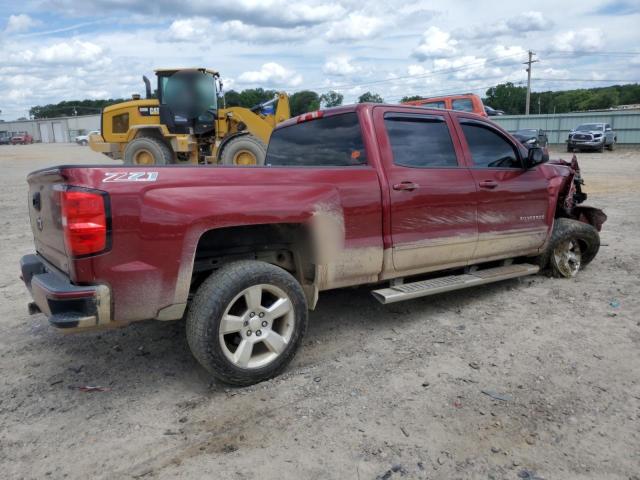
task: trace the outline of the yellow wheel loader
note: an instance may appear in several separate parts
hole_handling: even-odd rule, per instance
[[[140,99],[140,95],[134,95],[132,100],[109,106],[103,109],[101,121],[101,133],[91,135],[89,141],[91,148],[114,159],[121,159],[128,165],[184,164],[263,165],[266,152],[266,146],[276,124],[290,118],[289,97],[282,91],[274,99],[251,108],[220,106],[218,93],[222,86],[217,72],[202,68],[185,69],[166,69],[156,70],[157,82],[157,99],[152,97],[150,81],[145,76],[146,99]]]

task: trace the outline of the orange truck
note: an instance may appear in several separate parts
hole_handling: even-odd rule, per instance
[[[433,97],[416,100],[403,103],[407,105],[421,106],[425,108],[430,108],[452,110],[471,112],[488,118],[489,115],[480,97],[474,94],[468,93],[464,94],[444,96],[440,97]],[[489,111],[499,112],[492,109]]]

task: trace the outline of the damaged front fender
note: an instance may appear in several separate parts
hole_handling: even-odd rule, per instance
[[[570,171],[569,175],[559,175],[554,179],[558,179],[562,185],[559,190],[557,199],[556,218],[571,218],[592,225],[597,231],[601,231],[602,225],[607,219],[607,215],[600,209],[593,207],[581,205],[587,198],[587,194],[582,191],[582,187],[585,183],[582,178],[576,155],[573,155],[571,161],[567,162],[563,160],[551,160],[549,164],[565,167]],[[550,179],[550,185],[558,184]]]

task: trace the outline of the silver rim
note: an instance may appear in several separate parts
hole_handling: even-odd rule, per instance
[[[286,348],[290,341],[293,333],[295,320],[294,310],[290,297],[281,289],[271,284],[258,284],[250,287],[242,291],[229,303],[220,322],[219,337],[220,344],[227,359],[237,367],[245,369],[253,369],[263,367],[277,359]]]
[[[566,240],[558,245],[553,252],[555,263],[561,273],[566,277],[572,277],[576,275],[580,269],[581,259],[581,251],[579,243],[575,240],[572,239]]]

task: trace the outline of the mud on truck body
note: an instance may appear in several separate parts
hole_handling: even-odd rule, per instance
[[[29,310],[46,314],[53,326],[69,332],[122,326],[145,319],[174,320],[185,318],[188,342],[196,359],[217,378],[241,386],[271,378],[283,370],[298,349],[307,326],[308,309],[314,309],[321,291],[356,285],[371,285],[375,299],[388,303],[545,271],[561,277],[572,277],[595,257],[599,247],[599,231],[607,216],[600,210],[586,206],[577,159],[544,162],[541,149],[526,149],[498,125],[471,113],[425,109],[411,106],[361,104],[306,114],[280,124],[272,135],[264,167],[216,166],[206,167],[58,166],[29,174],[29,207],[36,252],[22,258],[22,277],[34,297]]]

